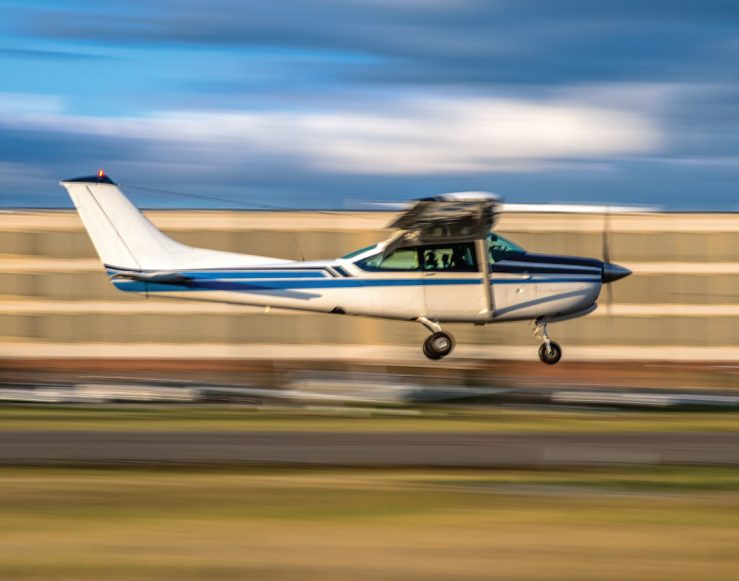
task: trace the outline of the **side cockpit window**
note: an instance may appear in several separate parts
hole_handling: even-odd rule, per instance
[[[420,264],[417,248],[402,248],[394,251],[388,255],[378,254],[355,263],[361,268],[368,271],[413,271],[420,270]]]
[[[423,270],[428,271],[469,272],[474,272],[478,271],[478,267],[474,245],[471,243],[461,243],[459,244],[454,244],[427,246],[421,247],[423,255]]]
[[[380,253],[354,263],[365,271],[419,271],[450,272],[478,272],[479,270],[474,243],[458,243],[456,244],[440,244],[398,249],[385,256]]]

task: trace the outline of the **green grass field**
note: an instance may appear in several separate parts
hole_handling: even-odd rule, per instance
[[[451,471],[434,473],[414,471],[241,471],[22,469],[0,469],[0,579],[358,579],[587,579],[710,580],[736,579],[739,562],[739,471],[730,469],[656,469],[571,472]]]
[[[498,408],[478,409],[439,409],[427,408],[423,411],[383,409],[376,410],[360,409],[330,410],[266,409],[230,406],[10,406],[0,408],[0,430],[66,430],[202,430],[387,431],[426,431],[449,432],[489,431],[512,432],[675,431],[739,431],[739,412],[588,411],[530,410]]]

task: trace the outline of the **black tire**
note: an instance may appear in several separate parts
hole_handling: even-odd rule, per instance
[[[441,359],[441,356],[437,354],[430,352],[427,346],[427,342],[424,342],[423,347],[423,352],[426,358],[427,358],[431,360],[436,360]]]
[[[441,359],[451,353],[454,348],[454,340],[451,334],[441,331],[434,333],[426,339],[423,345],[423,351],[425,356],[430,359],[435,360]]]
[[[553,365],[559,362],[562,356],[562,351],[561,346],[557,343],[552,341],[549,345],[549,349],[547,349],[546,343],[542,344],[539,349],[539,357],[542,362],[549,365]]]

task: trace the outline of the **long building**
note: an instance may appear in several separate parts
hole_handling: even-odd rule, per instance
[[[17,211],[0,214],[0,358],[70,357],[253,358],[402,358],[423,360],[420,345],[427,332],[419,324],[311,314],[195,302],[166,301],[126,295],[110,285],[76,213],[69,211]],[[550,325],[550,335],[563,345],[566,360],[606,360],[739,361],[739,214],[664,213],[611,216],[608,221],[611,259],[633,270],[635,275],[612,285],[612,304],[608,307],[606,291],[601,297],[599,310],[586,318]],[[316,259],[338,256],[384,238],[393,214],[384,212],[332,212],[152,211],[146,213],[155,224],[176,239],[191,245],[293,259]],[[605,217],[596,215],[560,214],[506,214],[501,220],[498,230],[531,251],[601,257]],[[448,325],[458,342],[457,354],[468,357],[537,360],[538,342],[525,322],[483,326]]]

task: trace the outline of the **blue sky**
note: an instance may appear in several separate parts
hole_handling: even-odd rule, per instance
[[[69,206],[58,179],[105,170],[143,206],[196,207],[209,202],[132,188],[138,185],[260,204],[300,208],[344,208],[368,201],[397,201],[449,191],[495,190],[511,202],[641,203],[674,209],[739,210],[739,4],[733,1],[623,0],[615,4],[580,0],[212,0],[0,1],[0,206]]]

